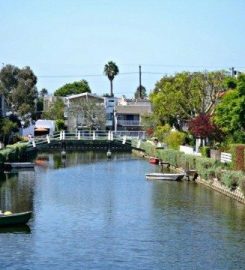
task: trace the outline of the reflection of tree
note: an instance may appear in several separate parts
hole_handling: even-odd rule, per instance
[[[209,217],[211,223],[216,224],[217,228],[221,225],[215,222],[218,220],[230,230],[245,230],[245,206],[234,200],[220,193],[195,183],[188,183],[184,182],[180,183],[176,182],[154,182],[153,189],[153,199],[154,207],[161,211],[166,217],[168,220],[170,215],[181,215],[186,220],[182,220],[185,225],[195,226],[203,221],[207,222],[207,217]]]
[[[1,182],[0,183],[0,209],[4,211],[9,210],[13,212],[17,212],[28,211],[33,209],[33,193],[34,175],[33,171],[21,171],[17,174],[10,174],[6,175],[6,180]]]

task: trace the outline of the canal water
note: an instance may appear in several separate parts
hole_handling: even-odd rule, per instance
[[[50,154],[43,153],[39,158],[34,171],[21,171],[0,176],[0,209],[16,212],[32,210],[33,216],[28,225],[15,228],[0,228],[0,269],[22,270],[31,269],[105,269],[148,269],[245,269],[245,206],[205,187],[192,182],[149,181],[145,179],[145,173],[157,171],[158,167],[150,164],[145,160],[138,159],[128,154],[113,154],[111,161],[106,159],[105,153],[88,153],[68,153],[66,158],[62,158],[60,153]]]

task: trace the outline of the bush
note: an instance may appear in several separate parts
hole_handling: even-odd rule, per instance
[[[184,143],[186,135],[185,133],[178,131],[173,131],[171,132],[166,136],[165,141],[169,147],[173,149],[178,150],[180,145]]]
[[[237,186],[239,186],[240,181],[242,180],[239,180],[244,178],[244,174],[242,172],[234,171],[223,171],[222,175],[221,176],[221,182],[226,186],[232,190],[235,190]]]
[[[171,129],[170,125],[166,124],[163,126],[157,126],[154,132],[154,136],[156,136],[159,140],[160,141],[162,142],[165,141],[166,136],[168,135]]]
[[[203,157],[210,157],[210,147],[206,146],[202,146],[201,148],[200,146],[200,153],[201,153]]]

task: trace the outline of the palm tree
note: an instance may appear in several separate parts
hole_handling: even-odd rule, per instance
[[[110,81],[110,85],[111,97],[113,97],[114,96],[113,91],[113,80],[115,76],[119,73],[119,70],[117,66],[114,62],[110,61],[105,65],[104,70],[104,74],[107,76]]]

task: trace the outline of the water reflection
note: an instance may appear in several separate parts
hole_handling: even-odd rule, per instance
[[[66,159],[62,159],[60,151],[53,154],[43,152],[35,168],[35,172],[22,172],[5,175],[0,184],[1,207],[9,207],[21,211],[33,209],[35,218],[29,221],[30,228],[15,228],[8,231],[3,230],[0,239],[9,244],[0,246],[1,262],[1,268],[6,269],[126,269],[134,270],[149,269],[242,269],[245,264],[244,252],[245,244],[245,233],[244,206],[220,194],[193,182],[146,181],[145,173],[159,170],[159,166],[153,166],[144,160],[135,160],[128,154],[113,154],[111,160],[107,160],[106,153],[82,152],[67,152]]]
[[[27,225],[21,225],[19,226],[4,227],[0,227],[0,234],[4,233],[21,234],[30,234],[31,232],[31,230],[29,226]]]
[[[26,211],[31,211],[33,208],[33,188],[34,184],[35,172],[33,171],[23,171],[23,170],[16,173],[6,173],[0,182],[0,210],[5,211],[10,210],[11,212],[16,213]]]

